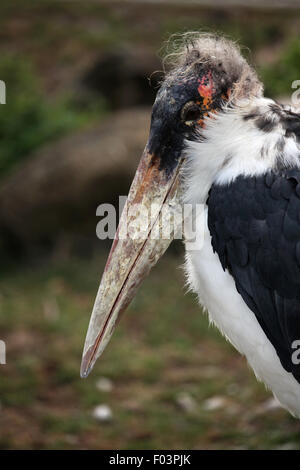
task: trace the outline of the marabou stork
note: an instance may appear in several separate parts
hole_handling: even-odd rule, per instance
[[[170,208],[177,202],[203,205],[204,211],[201,217],[195,217],[196,229],[204,234],[195,250],[186,250],[186,271],[189,283],[208,313],[210,319],[241,354],[245,355],[257,378],[265,383],[282,405],[294,415],[300,417],[300,366],[295,358],[295,347],[300,346],[300,115],[291,109],[263,96],[263,87],[254,70],[242,56],[238,47],[226,38],[200,34],[187,45],[181,47],[171,70],[166,75],[157,95],[153,108],[149,139],[136,172],[104,272],[90,322],[83,355],[81,375],[86,377],[111,337],[116,321],[135,295],[138,286],[165,251],[171,240],[151,236],[155,230],[163,225],[162,207],[166,205]],[[142,208],[147,208],[153,202],[157,210],[146,227],[147,238],[119,236],[129,219],[131,235],[135,235],[144,221]],[[135,203],[140,208],[130,212]]]

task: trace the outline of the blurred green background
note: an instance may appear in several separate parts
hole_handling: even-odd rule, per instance
[[[171,33],[198,30],[222,32],[238,41],[264,81],[267,95],[288,103],[292,92],[291,83],[300,78],[300,17],[297,8],[253,8],[218,2],[218,9],[187,2],[148,2],[20,1],[2,0],[0,8],[0,79],[7,83],[7,104],[0,107],[0,337],[7,344],[7,364],[0,367],[0,448],[51,449],[74,448],[148,449],[184,448],[219,449],[300,449],[300,424],[279,407],[249,370],[246,363],[208,322],[193,296],[184,291],[183,248],[175,244],[150,274],[120,324],[107,350],[87,381],[79,378],[81,352],[91,309],[110,244],[96,239],[96,207],[103,202],[117,202],[117,196],[126,194],[148,132],[150,110],[161,74],[160,49]]]

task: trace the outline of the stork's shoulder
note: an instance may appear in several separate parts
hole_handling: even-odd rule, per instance
[[[240,108],[241,116],[243,120],[252,122],[258,129],[265,133],[269,133],[273,131],[277,132],[282,135],[283,138],[294,138],[299,145],[300,137],[300,115],[292,106],[282,105],[272,100],[264,98],[258,98],[255,103],[248,102],[245,107],[241,106]]]
[[[239,175],[261,175],[270,170],[279,171],[290,168],[300,168],[300,116],[291,107],[283,106],[268,98],[258,98],[253,100],[239,103],[231,109],[226,110],[220,121],[221,126],[223,118],[226,131],[224,135],[224,148],[231,147],[232,151],[229,157],[225,160],[216,177],[216,181],[225,183],[231,181]],[[230,138],[233,144],[227,143]]]
[[[228,184],[240,176],[257,176],[266,174],[270,171],[279,172],[292,168],[300,169],[300,116],[290,108],[279,105],[273,100],[261,97],[229,105],[219,113],[207,117],[201,134],[196,134],[194,140],[186,142],[188,155],[186,169],[187,177],[186,200],[203,202],[207,195],[207,191],[212,184]]]
[[[270,132],[277,126],[283,125],[285,127],[290,122],[300,122],[300,116],[296,109],[289,105],[283,105],[271,99],[263,97],[253,99],[242,102],[236,106],[238,107],[244,120],[254,120],[258,128],[266,132]]]

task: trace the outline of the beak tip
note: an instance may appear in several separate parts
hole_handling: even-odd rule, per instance
[[[87,378],[90,373],[92,370],[94,365],[91,360],[92,359],[91,354],[88,353],[89,351],[83,353],[82,361],[80,371],[80,377],[83,378]]]
[[[80,371],[80,377],[84,379],[88,377],[88,376],[92,370],[93,367],[91,366],[86,367],[85,365],[82,365]]]
[[[81,370],[80,373],[80,377],[83,379],[87,378],[89,374],[89,370]]]

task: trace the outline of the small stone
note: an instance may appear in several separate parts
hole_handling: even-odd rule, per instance
[[[208,399],[203,402],[203,409],[207,411],[213,411],[218,409],[223,408],[226,406],[226,398],[221,396],[216,396]]]
[[[105,377],[101,377],[97,380],[96,385],[96,387],[99,391],[104,392],[110,392],[113,388],[113,384],[111,380]]]
[[[295,442],[288,442],[286,443],[281,445],[277,447],[276,446],[276,450],[298,450],[300,445]]]
[[[196,411],[197,405],[197,404],[193,397],[189,394],[185,392],[181,392],[176,398],[176,401],[182,410],[188,413],[193,413]]]
[[[112,410],[111,409],[108,405],[104,404],[103,404],[95,407],[92,413],[93,416],[97,421],[102,422],[109,422],[112,420],[113,416]]]
[[[65,440],[68,444],[73,445],[78,445],[78,437],[70,434],[68,434],[65,436]]]

